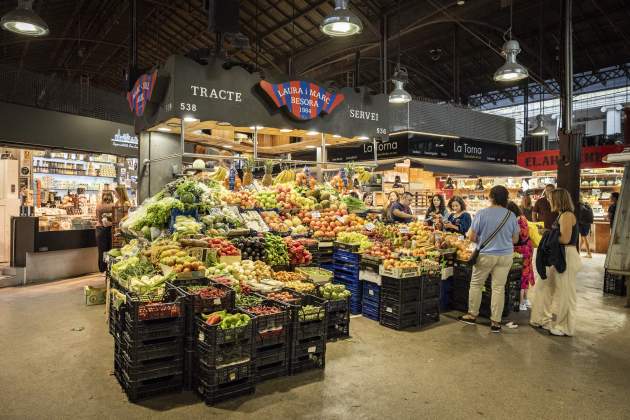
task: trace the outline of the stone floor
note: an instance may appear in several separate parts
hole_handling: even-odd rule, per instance
[[[615,419],[630,418],[630,311],[623,308],[624,298],[601,295],[603,256],[598,256],[586,261],[579,278],[579,314],[577,335],[572,338],[552,337],[526,326],[526,313],[514,317],[521,327],[495,335],[485,326],[466,326],[455,321],[456,312],[444,314],[440,323],[426,330],[410,332],[395,332],[362,317],[352,318],[350,340],[329,344],[325,372],[312,372],[260,384],[255,395],[225,403],[213,408],[207,407],[191,393],[164,396],[133,405],[128,402],[112,374],[113,341],[106,328],[103,306],[84,306],[82,289],[85,284],[99,285],[102,278],[91,276],[26,287],[0,289],[0,418],[212,418],[340,418],[437,418],[460,419],[482,418],[513,419]]]

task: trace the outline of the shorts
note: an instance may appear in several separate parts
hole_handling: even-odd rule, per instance
[[[589,224],[580,224],[579,227],[579,232],[581,236],[588,236],[590,232],[591,228],[591,225]]]

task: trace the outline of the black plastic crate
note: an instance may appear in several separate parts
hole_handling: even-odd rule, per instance
[[[254,371],[255,367],[252,361],[248,361],[239,363],[234,363],[229,365],[216,367],[209,366],[199,359],[197,364],[194,364],[197,368],[195,372],[198,378],[202,380],[211,386],[218,386],[230,383],[253,377],[255,373]]]
[[[345,253],[349,254],[355,254],[355,258],[358,263],[359,259],[359,255],[354,253],[357,253],[361,245],[357,244],[349,244],[335,241],[334,244],[334,250],[336,254],[339,251],[345,251]]]
[[[327,316],[327,339],[328,341],[346,338],[350,336],[349,328],[350,324],[350,311],[348,306],[347,310],[343,311],[329,312]]]
[[[128,334],[130,339],[134,341],[141,341],[172,337],[184,337],[185,329],[185,317],[173,318],[164,318],[145,321],[133,321],[129,313],[125,311],[123,329]]]
[[[618,296],[626,296],[628,292],[626,288],[625,280],[626,276],[613,274],[605,270],[604,276],[603,293],[610,294]]]
[[[126,331],[122,333],[122,338],[119,342],[121,350],[125,352],[131,361],[136,362],[146,361],[150,360],[173,356],[181,356],[184,350],[183,343],[183,338],[179,336],[154,339],[144,340],[132,340],[128,332]]]
[[[289,356],[289,352],[290,348],[289,343],[285,343],[277,345],[259,349],[256,352],[255,361],[256,368],[260,368],[265,367],[269,365],[273,365],[279,362],[284,360],[288,360]]]
[[[440,298],[441,284],[441,277],[434,275],[423,276],[421,283],[422,287],[421,298],[423,300],[436,298]]]
[[[223,284],[214,282],[204,278],[199,279],[177,280],[173,282],[173,286],[178,288],[186,298],[186,303],[189,314],[210,313],[223,310],[229,311],[235,309],[235,292],[229,287]],[[198,293],[196,293],[194,289],[200,287],[205,287],[217,289],[224,295],[222,296],[204,298]]]
[[[259,383],[268,380],[280,377],[287,376],[289,373],[289,362],[287,357],[283,361],[279,361],[275,363],[263,366],[257,366],[256,371],[256,382]]]
[[[405,290],[412,290],[419,289],[421,285],[420,284],[421,277],[420,276],[401,279],[387,276],[381,276],[381,291],[395,292],[399,292]]]
[[[409,289],[397,290],[393,290],[385,288],[381,288],[380,297],[381,295],[381,300],[386,299],[389,301],[394,301],[400,303],[410,303],[419,302],[421,295],[421,288],[418,286],[417,288]]]
[[[140,295],[127,291],[125,294],[126,298],[124,303],[120,306],[124,308],[125,314],[132,322],[138,322],[162,319],[168,319],[183,318],[185,315],[184,305],[185,301],[185,295],[177,288],[166,282],[163,295]]]
[[[195,342],[196,357],[207,366],[215,367],[238,362],[245,362],[252,359],[254,352],[252,339],[227,343],[210,346],[202,342]]]
[[[326,337],[328,326],[326,316],[324,319],[315,321],[297,321],[293,324],[292,341],[301,340],[311,338],[322,338]]]
[[[153,379],[176,375],[183,375],[183,355],[165,357],[157,359],[146,360],[137,362],[132,362],[124,351],[120,350],[115,353],[115,370],[122,370],[128,378],[133,381],[137,381]]]
[[[184,390],[191,390],[193,387],[193,383],[194,363],[196,355],[195,350],[184,350],[184,363],[183,386]]]
[[[413,302],[405,303],[401,303],[397,301],[388,299],[384,297],[381,300],[380,307],[381,315],[391,316],[396,318],[403,317],[409,315],[417,315],[419,306],[417,300]]]
[[[254,350],[262,349],[283,344],[290,345],[290,335],[292,332],[292,325],[288,324],[285,328],[279,329],[268,330],[262,333],[254,334]]]
[[[423,327],[434,323],[438,322],[440,318],[440,301],[439,297],[437,298],[423,300],[420,305],[419,316],[419,326]]]
[[[195,380],[195,391],[200,395],[204,402],[206,404],[210,406],[229,400],[252,394],[255,392],[255,377],[251,376],[220,385],[210,385],[200,377]]]
[[[140,380],[131,380],[124,371],[119,370],[115,370],[115,375],[120,384],[127,396],[130,402],[136,402],[140,400],[157,396],[169,393],[181,392],[183,383],[183,377],[181,374],[168,376],[154,379]]]
[[[270,306],[275,307],[281,310],[281,312],[268,315],[257,315],[253,313],[247,308],[239,308],[239,309],[252,317],[254,333],[256,335],[271,330],[288,328],[291,321],[289,308],[286,305],[270,299],[264,299],[261,304],[261,306]]]
[[[380,315],[379,324],[393,329],[400,330],[410,328],[418,327],[418,312],[408,315],[401,317],[397,317],[385,312],[381,310]]]
[[[313,338],[294,342],[291,349],[290,362],[290,374],[292,375],[307,370],[324,368],[325,364],[326,342],[326,338]]]
[[[232,343],[236,343],[244,341],[251,341],[253,337],[253,322],[250,321],[247,325],[235,328],[225,330],[220,328],[219,325],[208,325],[204,319],[200,316],[196,316],[195,321],[195,340],[196,344],[202,343],[212,348],[222,344]]]

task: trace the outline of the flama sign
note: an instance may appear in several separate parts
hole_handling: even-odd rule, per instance
[[[260,82],[260,86],[278,108],[285,107],[293,117],[299,120],[305,121],[314,119],[322,113],[329,114],[344,101],[344,94],[330,92],[317,84],[305,81],[290,81],[278,84],[273,84],[263,80]]]

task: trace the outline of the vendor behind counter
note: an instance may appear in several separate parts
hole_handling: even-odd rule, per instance
[[[391,221],[397,223],[408,223],[412,221],[416,220],[416,216],[412,214],[411,207],[410,207],[412,200],[412,193],[406,192],[401,195],[397,201],[391,204],[388,211]]]

